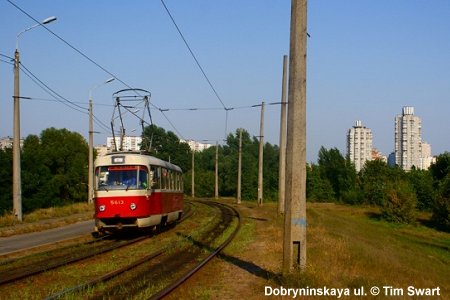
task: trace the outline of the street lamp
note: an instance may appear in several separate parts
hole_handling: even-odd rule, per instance
[[[21,183],[20,147],[20,95],[19,72],[20,65],[19,44],[19,39],[22,34],[36,27],[55,21],[56,17],[52,16],[18,33],[16,40],[16,46],[14,58],[14,94],[13,99],[14,105],[13,128],[13,208],[14,214],[19,221],[22,221],[22,206]]]
[[[112,77],[107,80],[106,81],[96,85],[90,89],[89,94],[89,149],[88,176],[88,203],[92,203],[93,201],[93,190],[94,186],[93,173],[94,173],[93,166],[93,132],[94,134],[93,127],[93,122],[92,93],[94,90],[105,84],[112,82],[116,78]]]

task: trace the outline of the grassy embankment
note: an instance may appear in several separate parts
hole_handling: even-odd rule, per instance
[[[30,232],[43,230],[68,224],[92,218],[93,214],[93,205],[86,203],[76,203],[62,207],[55,207],[44,209],[39,209],[28,214],[23,214],[23,221],[19,222],[12,214],[6,214],[0,217],[0,236],[9,236],[15,234],[20,234]]]
[[[308,203],[307,215],[308,219],[307,246],[308,263],[306,273],[302,276],[290,278],[287,283],[304,286],[317,287],[323,286],[356,288],[363,286],[367,288],[389,286],[406,289],[410,286],[421,288],[429,288],[440,287],[442,295],[450,296],[450,234],[442,232],[420,225],[398,225],[379,220],[379,215],[377,209],[371,208],[362,208],[331,204]]]

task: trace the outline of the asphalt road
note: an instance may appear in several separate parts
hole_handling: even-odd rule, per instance
[[[43,231],[24,234],[7,237],[0,237],[0,255],[4,255],[15,251],[22,250],[69,239],[92,232],[94,225],[94,220],[89,220],[61,227],[51,229]]]

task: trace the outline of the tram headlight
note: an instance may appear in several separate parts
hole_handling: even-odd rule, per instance
[[[135,203],[131,203],[130,205],[130,209],[133,210],[137,209],[136,208],[136,204]]]
[[[99,207],[99,211],[102,212],[104,212],[106,208],[106,206],[104,205],[100,205]]]

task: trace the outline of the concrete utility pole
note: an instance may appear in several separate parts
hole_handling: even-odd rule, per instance
[[[19,43],[19,39],[22,34],[39,26],[53,22],[57,19],[54,15],[51,17],[47,18],[40,23],[38,23],[18,33],[16,39],[16,48],[14,58],[14,94],[13,98],[14,104],[13,127],[13,182],[12,194],[13,198],[13,212],[18,221],[22,221],[22,205],[21,176],[20,129],[20,93],[19,72],[20,64]]]
[[[258,175],[258,206],[261,206],[263,203],[263,158],[264,136],[264,112],[265,102],[263,101],[261,105],[261,109],[260,130],[260,135],[259,154]]]
[[[241,177],[242,159],[242,127],[239,131],[239,141],[238,160],[238,173],[237,192],[237,204],[240,204],[241,202]]]
[[[195,198],[195,170],[194,172],[195,165],[195,161],[194,154],[195,156],[195,151],[193,148],[192,153],[192,170],[191,187],[191,194],[192,198]]]
[[[94,182],[93,178],[94,174],[93,167],[93,118],[93,111],[92,98],[90,95],[89,104],[89,139],[88,152],[89,150],[88,159],[88,203],[93,203],[93,186]]]
[[[13,138],[13,192],[13,210],[14,214],[18,221],[22,221],[22,205],[21,182],[21,169],[20,136],[20,86],[19,79],[20,57],[19,52],[17,47],[15,51],[14,62],[14,105]]]
[[[116,79],[113,77],[105,81],[92,87],[89,92],[89,139],[88,152],[89,150],[88,159],[88,203],[93,203],[94,193],[94,176],[93,145],[93,133],[94,135],[93,126],[93,105],[92,94],[94,90],[103,85],[111,82]]]
[[[306,228],[307,224],[306,219],[306,56],[307,50],[306,46],[307,32],[307,0],[292,0],[291,13],[290,50],[289,79],[288,117],[287,140],[286,180],[285,224],[283,250],[283,273],[289,273],[294,267],[299,267],[301,271],[304,271],[306,266]]]
[[[215,165],[215,199],[218,199],[219,195],[218,184],[218,143],[216,140],[216,148]]]
[[[286,99],[287,73],[287,55],[283,55],[283,65],[282,86],[281,105],[280,128],[280,140],[279,171],[279,177],[278,188],[279,186],[278,195],[278,214],[284,214],[285,198],[285,192],[286,154],[286,134],[287,130],[286,115],[287,104]]]

